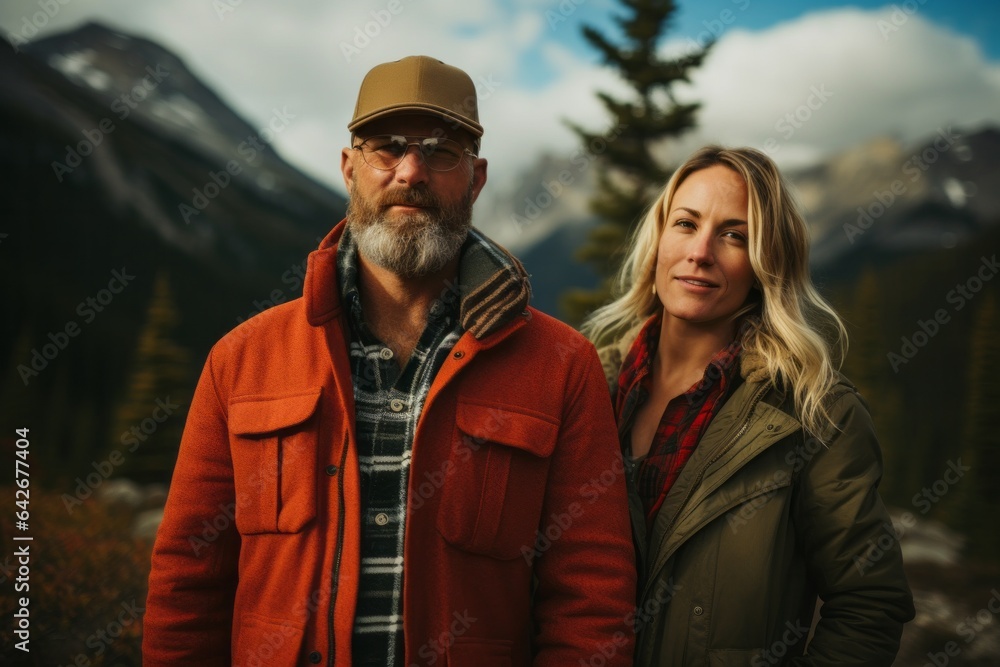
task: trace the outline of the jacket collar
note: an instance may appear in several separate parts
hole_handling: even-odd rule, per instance
[[[615,394],[618,387],[622,365],[637,338],[642,332],[660,314],[656,314],[639,323],[623,336],[611,344],[603,347],[598,350],[603,369],[612,394]],[[762,355],[743,349],[740,354],[739,367],[741,377],[748,382],[761,382],[767,380],[770,376],[768,372],[766,361]]]
[[[319,326],[338,316],[341,310],[341,299],[337,282],[336,267],[336,256],[337,246],[346,225],[346,218],[333,228],[321,242],[319,248],[308,255],[307,270],[303,290],[306,307],[307,319],[310,325]]]
[[[530,298],[530,287],[527,274],[521,263],[506,250],[486,237],[476,229],[470,229],[469,237],[462,249],[457,288],[460,295],[460,320],[462,327],[471,333],[478,340],[482,340],[525,312]]]
[[[463,246],[458,275],[458,283],[454,287],[460,299],[460,324],[477,339],[481,340],[502,328],[524,312],[530,299],[530,288],[527,274],[520,262],[510,253],[475,229],[470,229],[469,237]],[[319,326],[338,316],[342,308],[342,301],[338,284],[336,267],[337,249],[347,223],[346,218],[336,225],[309,256],[303,291],[308,321],[313,326]]]

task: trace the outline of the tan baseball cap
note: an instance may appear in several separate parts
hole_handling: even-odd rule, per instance
[[[353,118],[347,128],[352,132],[367,122],[395,113],[418,113],[434,115],[468,131],[478,138],[485,132],[478,121],[478,106],[475,86],[471,78],[464,71],[427,56],[410,56],[400,60],[378,65],[369,71],[361,84]]]

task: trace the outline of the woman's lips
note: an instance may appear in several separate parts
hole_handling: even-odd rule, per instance
[[[716,283],[699,277],[691,276],[679,276],[675,279],[682,283],[687,287],[699,290],[708,290],[716,288],[720,285]]]

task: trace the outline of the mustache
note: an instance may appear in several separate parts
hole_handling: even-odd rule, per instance
[[[419,188],[404,188],[383,193],[379,198],[378,205],[383,208],[395,205],[401,205],[425,207],[442,208],[439,199],[431,192],[427,189]]]

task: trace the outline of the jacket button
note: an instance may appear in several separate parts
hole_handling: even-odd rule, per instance
[[[327,475],[332,476],[338,473],[338,467],[335,465],[328,465],[325,470]]]
[[[322,660],[322,654],[317,651],[311,651],[308,656],[308,660],[313,664],[319,664]]]
[[[455,351],[453,355],[455,359],[460,359],[464,356],[464,352],[462,351]]]
[[[699,606],[695,606],[693,610],[694,614],[699,616],[703,614],[704,610],[703,607]]]
[[[766,430],[771,431],[773,431],[775,427],[774,424],[767,424],[766,429]]]

